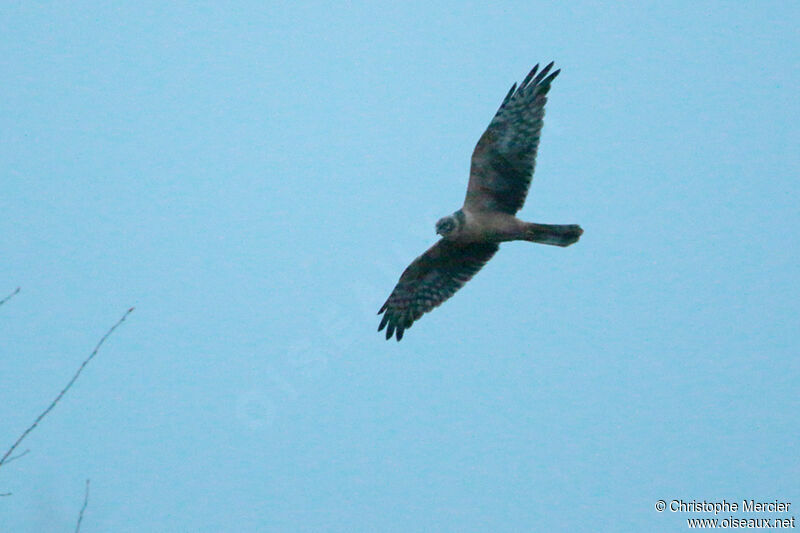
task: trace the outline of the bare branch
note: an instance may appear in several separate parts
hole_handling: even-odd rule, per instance
[[[17,455],[16,455],[5,460],[5,464],[7,464],[11,462],[24,456],[30,452],[30,449],[26,449],[26,450]]]
[[[85,493],[83,505],[80,511],[78,519],[76,526],[75,533],[79,533],[84,514],[88,504],[90,483],[90,479],[86,479]]]
[[[17,287],[13,292],[1,300],[0,301],[0,307],[13,297],[21,291],[20,287]]]
[[[73,385],[87,364],[92,360],[108,337],[124,322],[127,317],[134,309],[132,306],[122,317],[118,322],[111,327],[99,341],[93,351],[83,362],[67,384],[50,404],[22,434],[0,460],[0,467],[7,463],[9,457],[26,436],[35,429],[42,420],[56,405]]]

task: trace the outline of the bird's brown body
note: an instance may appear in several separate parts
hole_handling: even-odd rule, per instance
[[[473,212],[463,207],[461,211],[464,215],[465,220],[464,225],[458,228],[450,234],[443,236],[443,238],[463,243],[492,241],[501,242],[517,240],[518,236],[525,231],[525,223],[512,215],[488,211],[481,211]]]

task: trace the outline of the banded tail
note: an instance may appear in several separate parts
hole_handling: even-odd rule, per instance
[[[526,229],[523,239],[527,241],[564,247],[568,246],[578,241],[583,233],[582,228],[578,225],[573,224],[569,225],[556,225],[528,223]]]

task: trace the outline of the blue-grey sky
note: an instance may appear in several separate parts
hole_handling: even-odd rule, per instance
[[[0,309],[0,449],[5,450],[59,391],[105,331],[131,306],[137,306],[57,408],[21,446],[32,451],[0,472],[0,531],[41,533],[73,530],[88,477],[91,492],[82,532],[357,531],[683,531],[691,514],[654,511],[657,500],[787,500],[800,517],[800,335],[800,131],[800,9],[796,2],[647,2],[631,6],[581,2],[280,3],[276,2],[6,2],[0,6],[0,294],[23,290]],[[563,68],[551,91],[535,177],[521,218],[548,223],[580,223],[586,234],[570,249],[510,242],[459,294],[415,325],[399,344],[377,333],[377,312],[405,266],[435,241],[434,222],[462,204],[472,148],[510,86],[539,61]]]

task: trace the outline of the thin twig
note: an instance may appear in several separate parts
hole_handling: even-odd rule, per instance
[[[56,405],[73,385],[87,364],[92,360],[108,337],[113,333],[116,328],[120,326],[134,309],[132,306],[113,327],[111,327],[99,341],[93,351],[82,363],[76,372],[67,384],[50,404],[22,434],[0,460],[0,467],[7,463],[9,457],[17,447],[28,434],[35,429],[42,420]]]
[[[80,511],[78,519],[76,526],[75,533],[79,533],[84,514],[88,504],[89,494],[90,480],[87,478],[85,488],[85,493],[83,505]]]
[[[30,449],[26,449],[26,450],[17,455],[16,455],[5,460],[5,464],[7,464],[11,462],[24,456],[30,452]]]
[[[0,307],[13,297],[21,291],[20,287],[17,287],[13,292],[1,300],[0,301]]]

